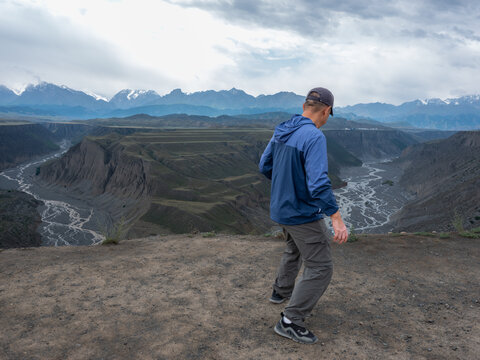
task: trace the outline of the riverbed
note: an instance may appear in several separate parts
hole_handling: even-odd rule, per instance
[[[36,199],[42,201],[44,205],[39,208],[42,222],[38,230],[42,237],[42,245],[50,246],[69,245],[92,245],[101,242],[103,238],[101,234],[101,224],[105,224],[108,218],[108,214],[94,209],[88,201],[70,196],[64,192],[56,191],[56,189],[38,185],[34,180],[36,169],[43,163],[61,156],[67,151],[71,144],[65,141],[60,144],[60,150],[56,152],[4,171],[0,173],[0,189],[15,189],[30,194]]]
[[[42,221],[39,231],[42,237],[42,244],[48,246],[71,245],[92,245],[101,242],[106,231],[105,224],[111,224],[112,220],[107,211],[100,209],[88,199],[77,197],[58,187],[41,184],[34,180],[36,169],[44,162],[60,157],[68,150],[70,143],[64,141],[59,151],[4,171],[0,173],[0,189],[15,189],[28,193],[45,204],[39,208]],[[389,161],[373,163],[365,163],[360,167],[344,168],[340,174],[341,178],[347,182],[347,186],[334,191],[343,219],[349,231],[354,231],[358,233],[381,233],[391,231],[389,221],[392,215],[399,210],[409,199],[408,195],[398,184],[402,171]]]
[[[365,163],[360,167],[356,167],[346,168],[341,171],[340,177],[347,182],[347,186],[334,191],[342,216],[347,227],[350,231],[353,230],[358,233],[381,233],[391,231],[390,218],[395,213],[411,198],[399,185],[399,181],[402,171],[389,160],[375,163]]]

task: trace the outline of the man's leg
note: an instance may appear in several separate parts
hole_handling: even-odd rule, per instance
[[[295,280],[301,267],[302,263],[299,250],[292,238],[284,227],[284,234],[286,241],[286,247],[281,258],[280,265],[277,271],[277,276],[273,285],[273,289],[281,296],[284,298],[290,297],[295,285]]]
[[[333,270],[328,233],[323,219],[311,223],[286,227],[300,253],[304,263],[305,268],[301,277],[295,286],[289,303],[285,309],[285,316],[295,324],[304,327],[304,320],[310,313],[328,286],[332,276]]]

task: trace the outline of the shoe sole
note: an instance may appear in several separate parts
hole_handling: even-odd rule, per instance
[[[288,298],[284,298],[280,300],[276,300],[271,298],[269,300],[271,303],[278,304],[285,302],[287,299]]]
[[[275,333],[276,333],[281,336],[288,338],[298,343],[310,345],[311,344],[315,344],[318,340],[318,338],[316,338],[311,342],[302,341],[302,340],[297,338],[296,336],[292,334],[288,331],[283,330],[285,329],[280,328],[278,322],[277,324],[274,328]]]

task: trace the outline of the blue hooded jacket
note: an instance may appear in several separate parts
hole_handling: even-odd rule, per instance
[[[328,176],[328,167],[326,139],[322,132],[316,127],[312,120],[301,115],[294,115],[291,119],[278,125],[260,160],[259,169],[266,177],[272,180],[271,188],[270,217],[279,224],[290,225],[295,225],[307,223],[323,218],[322,213],[330,216],[337,212],[338,208]]]

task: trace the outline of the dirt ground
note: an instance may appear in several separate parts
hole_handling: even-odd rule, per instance
[[[480,355],[480,240],[455,238],[445,239],[410,235],[406,236],[376,235],[362,236],[358,242],[333,246],[334,275],[330,286],[307,321],[308,326],[320,339],[315,345],[300,345],[277,335],[272,331],[284,306],[271,304],[268,300],[276,267],[283,249],[283,241],[275,238],[219,235],[209,238],[198,235],[180,235],[123,241],[119,245],[78,247],[12,249],[0,252],[0,359],[354,359],[478,359]]]

